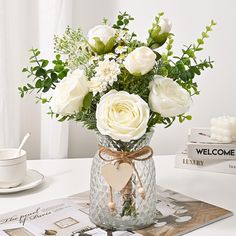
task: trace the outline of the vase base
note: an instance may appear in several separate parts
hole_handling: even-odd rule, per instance
[[[101,223],[95,222],[91,219],[90,219],[92,223],[96,225],[96,226],[105,230],[124,231],[134,231],[143,229],[148,227],[155,223],[153,222],[155,221],[145,224],[141,224],[137,225],[130,223],[132,224],[127,224],[125,221],[122,225],[122,222],[112,223]]]

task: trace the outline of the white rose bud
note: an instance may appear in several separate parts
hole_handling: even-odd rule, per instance
[[[88,35],[88,41],[93,50],[99,54],[102,54],[110,52],[113,48],[115,44],[116,38],[115,40],[116,30],[109,26],[105,25],[99,25],[89,30]]]
[[[191,104],[191,98],[189,93],[177,83],[171,79],[170,78],[166,78],[159,76],[155,76],[153,81],[150,82],[149,87],[150,91],[149,98],[149,104],[152,111],[160,113],[163,117],[173,117],[184,113],[188,111]]]
[[[147,124],[149,119],[149,113],[150,111],[148,105],[140,96],[133,94],[127,93],[129,92],[112,90],[100,98],[99,104],[97,106],[96,115],[97,123],[97,127],[100,133],[104,135],[108,135],[115,140],[120,140],[124,142],[128,142],[132,140],[136,140],[142,137],[145,133],[147,128]]]
[[[148,46],[153,49],[159,48],[160,47],[165,43],[167,39],[170,34],[171,28],[172,28],[172,24],[170,20],[166,18],[161,18],[158,24],[155,23],[152,28],[152,29],[149,30],[149,36],[147,42]]]
[[[72,114],[75,112],[79,112],[81,109],[83,105],[83,100],[86,95],[88,92],[88,81],[86,76],[85,75],[83,70],[77,69],[70,74],[59,83],[54,91],[54,93],[52,99],[50,103],[53,113],[54,112],[57,114],[63,115],[63,116]]]
[[[135,49],[135,50],[128,54],[129,55],[125,58],[124,63],[125,68],[132,74],[135,75],[143,75],[147,73],[152,70],[156,62],[156,55],[150,48],[143,46],[141,47]]]
[[[161,18],[159,24],[159,25],[161,28],[160,32],[159,33],[159,34],[168,33],[171,31],[172,25],[171,21],[169,19],[165,18]]]

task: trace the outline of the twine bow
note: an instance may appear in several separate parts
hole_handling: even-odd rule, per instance
[[[145,196],[145,192],[143,188],[142,182],[139,175],[137,170],[133,162],[134,161],[145,161],[149,159],[153,156],[153,152],[152,148],[148,146],[144,146],[144,147],[138,150],[129,152],[123,151],[114,151],[108,148],[101,146],[100,146],[99,150],[98,155],[103,161],[107,162],[111,162],[115,161],[114,163],[117,167],[118,168],[120,163],[126,163],[130,164],[133,168],[138,179],[140,187],[139,187],[138,191],[140,195],[144,200]],[[113,187],[109,186],[110,190],[110,202],[108,203],[108,207],[109,207],[111,211],[115,211],[115,204],[113,201],[113,197],[112,188]],[[107,156],[112,157],[108,159],[104,156],[109,155]],[[126,193],[128,191],[127,190],[125,186],[124,189]]]
[[[144,146],[144,147],[138,150],[130,152],[122,151],[114,151],[108,148],[102,146],[99,148],[99,152],[98,154],[100,158],[104,161],[109,162],[111,162],[115,160],[121,163],[124,162],[131,164],[133,160],[140,161],[144,161],[149,159],[153,156],[153,152],[152,148],[148,146]],[[105,159],[107,158],[103,157],[103,154],[105,154],[109,156],[115,158],[113,159]],[[147,155],[148,154],[150,155]]]

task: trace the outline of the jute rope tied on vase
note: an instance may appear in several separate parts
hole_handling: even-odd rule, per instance
[[[127,163],[131,165],[137,177],[139,184],[138,192],[143,199],[145,198],[145,191],[139,174],[135,166],[133,161],[145,161],[149,159],[153,156],[153,151],[151,147],[147,146],[145,146],[138,150],[129,152],[123,151],[115,151],[105,147],[101,146],[100,146],[99,150],[98,155],[103,161],[108,162],[113,162],[117,169],[121,163]],[[116,211],[116,207],[115,204],[113,200],[113,191],[112,186],[109,185],[110,196],[110,200],[108,204],[109,209],[112,211]],[[124,197],[125,198],[129,197],[132,192],[132,184],[130,187],[129,181],[125,187],[123,188],[121,192],[123,193]],[[108,159],[106,157],[106,155],[110,157],[112,157]]]

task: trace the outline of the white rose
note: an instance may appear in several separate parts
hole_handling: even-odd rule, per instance
[[[81,109],[83,105],[83,100],[85,96],[88,92],[88,81],[86,76],[85,75],[83,70],[77,69],[70,74],[65,78],[58,83],[55,90],[51,101],[51,105],[52,111],[56,113],[56,114],[67,115],[73,114],[75,112],[79,112]]]
[[[143,46],[141,47],[135,49],[135,50],[128,54],[129,55],[125,58],[124,63],[125,68],[132,74],[139,74],[143,75],[147,73],[152,70],[156,62],[156,55],[150,48]]]
[[[110,51],[113,47],[115,42],[115,38],[116,30],[109,26],[105,25],[99,25],[89,30],[88,35],[88,41],[89,43],[96,52],[101,53],[105,53]],[[99,38],[103,45],[97,45],[95,38]],[[109,40],[113,39],[111,38],[114,38],[113,42],[110,42],[110,45],[108,45]]]
[[[120,140],[124,142],[128,142],[132,140],[137,140],[145,134],[147,128],[147,124],[149,119],[149,109],[148,105],[142,98],[137,95],[133,94],[127,93],[129,92],[112,90],[100,98],[99,104],[97,106],[96,115],[97,123],[97,127],[100,133],[104,135],[108,135],[115,140]]]
[[[177,83],[171,79],[170,78],[166,78],[159,76],[155,76],[153,81],[150,82],[149,87],[150,91],[149,98],[149,104],[152,111],[160,113],[163,117],[171,117],[179,115],[186,112],[189,108],[191,104],[191,98],[189,93]]]
[[[160,32],[159,33],[159,34],[168,33],[171,31],[172,25],[171,21],[169,19],[165,18],[161,18],[159,24],[159,25],[161,28]]]

